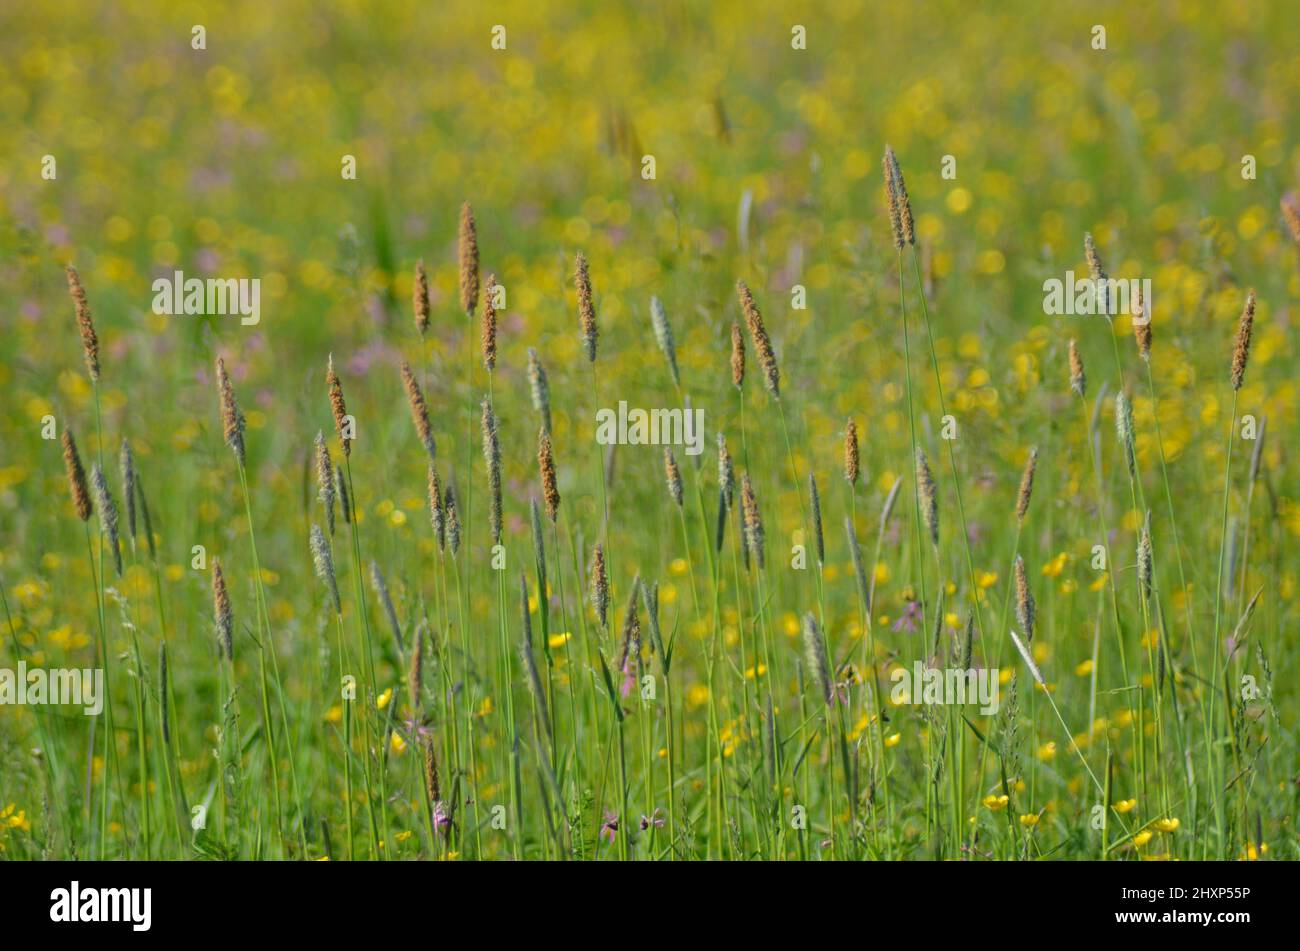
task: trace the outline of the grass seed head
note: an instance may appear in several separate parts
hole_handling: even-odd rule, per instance
[[[667,360],[672,377],[675,385],[680,385],[680,379],[674,340],[672,330],[662,303],[657,296],[652,296],[650,303],[650,311],[652,327],[657,344]]]
[[[1150,598],[1153,575],[1153,557],[1150,533],[1150,513],[1148,512],[1145,518],[1137,550],[1137,570],[1140,590],[1145,598]]]
[[[1141,359],[1149,363],[1152,338],[1151,319],[1147,309],[1148,303],[1143,296],[1140,284],[1135,283],[1133,293],[1133,304],[1132,309],[1134,337]]]
[[[598,544],[594,546],[591,570],[591,588],[590,595],[592,604],[602,627],[606,626],[609,598],[609,590],[604,551],[602,545]]]
[[[326,524],[329,534],[333,536],[335,528],[335,481],[332,463],[323,433],[318,431],[314,443],[314,456],[319,499],[325,512]]]
[[[664,462],[666,483],[670,496],[677,507],[681,508],[683,504],[683,487],[681,473],[675,457],[670,448],[664,447]]]
[[[100,377],[99,348],[96,332],[85,292],[76,269],[70,264],[65,267],[68,287],[74,304],[76,318],[83,348],[83,355],[87,369],[93,383],[97,384]]]
[[[1071,339],[1068,352],[1069,356],[1070,385],[1073,392],[1081,398],[1086,394],[1086,377],[1083,362],[1078,350],[1076,342]]]
[[[585,352],[589,362],[594,362],[596,357],[598,333],[592,288],[587,259],[581,251],[576,255],[575,282],[577,289],[580,324]]]
[[[852,485],[856,485],[860,474],[860,453],[857,427],[854,419],[848,418],[844,434],[844,478]]]
[[[64,462],[72,499],[77,516],[84,522],[88,520],[93,511],[93,507],[87,485],[86,476],[71,429],[64,429],[61,438]]]
[[[545,370],[534,348],[528,348],[528,376],[532,403],[535,409],[540,414],[543,429],[549,434],[552,430],[550,397],[548,381]]]
[[[727,447],[725,436],[720,430],[717,434],[718,456],[718,478],[725,504],[728,508],[733,504],[734,498],[735,476],[733,462]]]
[[[482,402],[482,436],[483,452],[488,476],[489,492],[489,517],[491,533],[494,544],[500,544],[502,535],[502,506],[501,461],[498,432],[496,418],[490,400],[485,398]]]
[[[122,559],[119,538],[118,512],[104,473],[100,465],[96,463],[92,466],[91,481],[95,497],[95,502],[102,528],[107,536],[108,546],[112,555],[117,576],[122,575]]]
[[[1014,565],[1014,579],[1016,598],[1016,608],[1017,620],[1025,636],[1026,643],[1031,643],[1034,637],[1036,616],[1036,604],[1029,586],[1023,558],[1017,555]]]
[[[494,299],[497,282],[495,274],[489,274],[483,289],[483,300],[481,324],[481,348],[484,364],[489,373],[495,369],[497,352],[497,314]]]
[[[328,357],[327,374],[327,380],[328,394],[335,423],[345,457],[350,455],[351,437],[346,433],[349,431],[346,418],[347,412],[340,380],[335,370],[332,354]]]
[[[1023,471],[1018,493],[1016,507],[1016,515],[1017,521],[1023,523],[1028,510],[1031,498],[1038,454],[1037,448],[1031,448],[1027,462]]]
[[[738,323],[733,322],[731,326],[731,357],[730,361],[732,384],[738,390],[742,388],[745,372],[745,351],[743,334]]]
[[[820,496],[814,474],[810,472],[809,477],[810,503],[811,518],[818,561],[819,565],[825,565],[825,553]]]
[[[765,386],[774,398],[780,398],[780,374],[773,348],[764,324],[762,316],[747,285],[740,280],[737,284],[738,296],[750,334],[752,343],[763,371]]]
[[[427,473],[427,493],[431,524],[436,542],[440,551],[445,551],[446,543],[445,518],[444,505],[439,477],[434,465],[429,463]]]
[[[813,674],[826,706],[830,707],[833,703],[834,691],[825,637],[815,617],[810,611],[804,614],[802,626],[808,665]]]
[[[224,441],[234,453],[241,468],[245,463],[245,446],[244,441],[245,419],[237,404],[230,378],[225,367],[223,358],[218,357],[216,361],[216,370]]]
[[[918,448],[916,455],[916,478],[919,503],[923,520],[934,545],[938,546],[939,532],[939,525],[936,487],[928,460],[923,449]]]
[[[428,281],[423,261],[417,261],[415,266],[412,295],[413,299],[413,311],[416,328],[421,335],[425,334],[428,329],[430,321],[430,305]]]
[[[1300,198],[1293,192],[1289,192],[1282,197],[1280,205],[1289,232],[1294,242],[1300,245]]]
[[[394,641],[400,653],[404,648],[401,626],[385,579],[377,561],[371,558],[368,568],[372,587],[381,606],[392,633]]]
[[[215,626],[220,654],[228,661],[233,661],[233,614],[225,580],[219,558],[214,557],[212,564],[212,580]]]
[[[340,466],[334,466],[334,475],[335,493],[339,502],[340,514],[345,524],[351,524],[353,520],[352,505],[343,470]]]
[[[412,418],[418,436],[431,462],[436,457],[436,443],[430,423],[426,401],[418,382],[407,362],[403,361],[399,367]]]
[[[1232,389],[1235,393],[1241,389],[1248,360],[1256,305],[1255,293],[1253,289],[1248,292],[1245,305],[1239,321],[1232,359],[1231,376]]]
[[[560,500],[551,439],[547,430],[543,427],[539,432],[538,462],[547,517],[554,525],[557,519]]]
[[[310,548],[317,577],[327,586],[336,615],[341,613],[341,606],[331,548],[318,524],[312,524],[310,532]]]
[[[119,453],[119,467],[122,480],[123,492],[123,499],[125,508],[128,536],[133,540],[136,536],[136,474],[133,453],[128,441],[123,437]]]
[[[444,499],[444,506],[447,544],[454,557],[458,552],[461,540],[461,527],[454,485],[448,484]]]
[[[1130,477],[1135,475],[1136,467],[1133,415],[1131,402],[1122,390],[1116,395],[1115,408],[1117,437],[1121,445]]]
[[[472,316],[479,296],[479,254],[475,221],[471,205],[467,200],[461,205],[459,225],[458,250],[460,306],[467,315]]]
[[[746,549],[755,559],[757,566],[761,571],[765,566],[765,541],[764,528],[758,501],[748,471],[742,476],[742,504],[746,545]]]
[[[887,146],[886,151],[887,172],[886,177],[891,193],[890,208],[891,224],[894,224],[895,206],[897,210],[897,221],[895,233],[895,247],[901,250],[902,244],[915,245],[915,237],[913,217],[908,193],[900,166],[892,148]]]

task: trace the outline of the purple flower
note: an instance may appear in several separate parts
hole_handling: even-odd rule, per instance
[[[917,629],[918,624],[922,618],[921,606],[919,601],[907,600],[902,613],[891,629],[895,632],[906,631],[913,634]]]
[[[643,832],[651,826],[658,828],[664,827],[665,822],[661,814],[661,810],[656,808],[651,816],[643,814],[640,819],[640,827]]]
[[[615,840],[619,829],[619,822],[618,815],[607,810],[605,813],[605,821],[601,827],[599,835],[612,845]]]

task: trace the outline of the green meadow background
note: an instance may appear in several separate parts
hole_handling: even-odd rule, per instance
[[[99,667],[100,520],[77,524],[58,443],[41,436],[46,416],[75,433],[87,469],[100,454],[120,508],[119,443],[130,440],[152,518],[156,558],[141,531],[101,580],[116,732],[111,755],[77,708],[0,706],[0,858],[1296,858],[1297,398],[1295,371],[1300,255],[1280,203],[1298,183],[1299,15],[1289,3],[1012,4],[742,3],[51,3],[0,9],[0,666]],[[357,546],[341,521],[333,540],[346,652],[375,657],[375,678],[346,717],[338,698],[339,628],[307,547],[310,525],[322,522],[311,453],[318,430],[342,462],[324,383],[331,354],[359,432],[351,454]],[[602,450],[591,438],[596,408],[682,406],[705,409],[706,450],[698,466],[678,450],[686,504],[670,499],[659,448],[618,446],[608,473],[609,530],[602,528]],[[976,665],[1001,665],[1002,713],[874,703],[871,682],[920,659],[948,657],[974,615]],[[1044,315],[1043,281],[1086,272],[1085,231],[1112,275],[1153,281],[1150,379],[1127,321]],[[478,355],[478,328],[458,306],[457,223],[463,201],[472,203],[483,265],[508,290],[491,381]],[[549,378],[562,516],[544,530],[549,594],[539,591],[527,502],[540,494],[527,350],[534,348]],[[405,359],[426,389],[442,480],[461,496],[465,543],[456,559],[439,551],[429,524],[425,464],[396,368]],[[153,278],[260,278],[261,321],[151,314]],[[668,673],[638,604],[654,703],[607,688],[635,575],[657,584]],[[744,564],[734,510],[716,555],[717,432],[755,488],[766,529],[766,570]],[[749,283],[777,349],[782,400],[765,393],[752,343],[741,402],[728,365],[738,279]],[[490,391],[501,431],[506,571],[492,571],[477,403]],[[1032,650],[1048,686],[1036,687],[1005,632],[1017,551],[1039,608]],[[917,248],[894,253],[880,167],[886,143],[897,152],[915,212]],[[223,356],[247,422],[247,495],[222,436],[213,371]],[[237,622],[233,695],[217,661],[209,564],[224,566]],[[96,390],[85,371],[63,267],[78,267],[99,335],[103,376]],[[927,453],[938,489],[939,545],[923,541],[914,524],[912,441]],[[578,250],[589,259],[600,333],[595,375],[583,354],[572,271]],[[845,699],[827,710],[808,665],[801,618],[817,616]],[[1238,317],[1250,288],[1258,298],[1249,368],[1234,407],[1228,372]],[[520,656],[522,572],[552,730],[548,737]],[[604,541],[612,590],[608,631],[586,598],[592,544]],[[1115,430],[1114,395],[1123,388],[1133,403],[1138,484],[1131,486]],[[867,625],[843,527],[852,517],[876,594]],[[649,298],[663,301],[676,343],[680,390],[650,329]],[[424,741],[436,750],[450,828],[429,822]],[[1145,613],[1134,564],[1148,508],[1156,588]],[[411,316],[416,261],[428,269],[433,322],[422,339]],[[819,571],[807,514],[809,474],[819,486],[827,557]],[[1018,532],[1015,495],[1031,446],[1039,453],[1030,513]],[[427,623],[423,697],[406,690],[414,631]],[[862,441],[860,482],[843,479],[843,433],[853,417]],[[1075,339],[1088,372],[1086,405],[1070,392],[1067,345]],[[402,635],[394,635],[368,575],[371,559],[385,575]],[[1254,481],[1241,416],[1267,421]],[[248,516],[251,512],[266,606],[261,619]],[[1113,572],[1093,570],[1093,545],[1110,545]],[[900,275],[908,319],[911,399],[900,308]],[[167,641],[169,688],[159,688],[159,643]],[[903,479],[890,520],[878,530],[886,495]],[[941,397],[959,437],[942,441]],[[191,829],[189,808],[207,806],[206,829]],[[809,549],[807,570],[791,568],[793,545]],[[261,663],[276,667],[264,705]]]

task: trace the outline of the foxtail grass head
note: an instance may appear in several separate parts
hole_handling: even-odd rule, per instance
[[[431,525],[440,552],[446,549],[445,515],[440,480],[435,466],[430,462],[427,472],[427,491]]]
[[[747,552],[754,558],[758,568],[762,570],[765,566],[765,540],[764,527],[757,497],[753,488],[749,473],[745,472],[742,478],[742,501],[744,532]]]
[[[225,580],[219,558],[214,557],[212,564],[212,581],[214,612],[214,620],[220,655],[228,661],[233,661],[233,614]]]
[[[733,462],[727,447],[725,436],[720,430],[717,434],[718,458],[718,477],[723,499],[727,507],[732,507],[734,500],[735,477]]]
[[[910,200],[900,166],[892,147],[886,146],[883,164],[888,210],[896,249],[901,250],[904,244],[915,245],[915,232]]]
[[[99,349],[98,341],[91,313],[85,292],[76,269],[70,263],[66,268],[66,275],[69,291],[74,303],[76,318],[83,348],[83,355],[88,372],[93,383],[97,384],[100,376]]]
[[[479,251],[477,241],[476,225],[471,204],[467,201],[461,205],[458,240],[459,289],[461,309],[469,316],[473,316],[479,293]]]
[[[494,544],[500,544],[502,535],[502,505],[501,460],[497,422],[490,400],[485,398],[482,402],[482,438],[483,452],[488,476],[489,494],[489,517],[491,533]]]
[[[415,429],[430,461],[436,459],[436,443],[430,422],[425,397],[408,363],[403,361],[400,366],[400,372]]]
[[[820,496],[814,473],[809,473],[810,509],[811,519],[817,556],[819,566],[825,564],[825,551]]]
[[[219,401],[224,440],[234,453],[240,467],[245,466],[245,446],[244,441],[245,419],[237,404],[230,378],[226,370],[223,358],[218,357],[216,361],[216,370],[219,393]]]
[[[916,486],[921,515],[934,545],[938,546],[939,536],[939,523],[936,486],[928,460],[923,449],[918,448],[916,454]]]
[[[345,457],[350,456],[351,434],[352,430],[347,417],[347,412],[340,380],[335,370],[334,362],[331,354],[328,359],[327,370],[327,383],[328,395],[337,432],[341,442],[343,452]]]
[[[609,600],[609,591],[607,571],[603,546],[598,544],[594,547],[591,567],[590,590],[591,602],[601,626],[606,626]]]
[[[834,686],[831,675],[829,659],[825,637],[815,617],[810,611],[803,616],[802,627],[807,664],[814,678],[826,707],[832,706],[834,696]]]
[[[1076,341],[1070,340],[1068,349],[1070,378],[1070,385],[1073,392],[1081,398],[1085,396],[1086,390],[1086,377],[1083,362],[1078,350]]]
[[[528,375],[532,404],[540,416],[542,428],[549,434],[552,430],[550,396],[547,375],[535,349],[529,347],[528,354]]]
[[[68,429],[64,429],[61,438],[64,462],[74,508],[79,519],[84,522],[89,519],[93,511],[93,506],[88,488],[86,476],[72,432]]]
[[[1280,207],[1290,235],[1296,244],[1300,245],[1300,198],[1293,192],[1288,192],[1281,198]]]
[[[427,332],[430,321],[430,305],[428,281],[423,261],[417,261],[415,266],[412,292],[414,321],[418,331],[422,336]]]
[[[1016,507],[1016,517],[1018,522],[1023,523],[1028,510],[1031,498],[1038,455],[1038,448],[1031,448],[1027,462],[1023,471],[1018,493]]]
[[[444,498],[444,506],[445,524],[447,545],[454,557],[458,552],[461,540],[461,526],[456,495],[454,485],[448,484]]]
[[[1029,587],[1028,580],[1023,558],[1017,555],[1014,565],[1014,581],[1016,600],[1016,612],[1017,620],[1025,636],[1026,643],[1032,642],[1035,633],[1036,613],[1036,604]]]
[[[486,370],[490,373],[495,369],[497,353],[497,312],[495,304],[497,281],[495,274],[489,274],[484,286],[481,325],[481,353]]]
[[[664,463],[666,484],[670,495],[675,505],[680,509],[683,504],[683,487],[682,478],[678,464],[670,448],[664,447]]]
[[[774,351],[760,312],[748,287],[744,281],[738,281],[737,286],[738,296],[756,354],[763,370],[765,387],[774,398],[780,399],[780,375]]]
[[[1150,599],[1153,576],[1153,554],[1150,530],[1150,512],[1148,512],[1144,520],[1137,550],[1137,571],[1140,590],[1144,598]]]
[[[554,460],[552,443],[548,431],[544,428],[539,431],[538,463],[547,517],[554,525],[557,519],[560,497]]]
[[[119,467],[122,480],[124,506],[125,510],[128,536],[133,541],[136,536],[136,474],[133,453],[128,441],[123,437],[119,452]]]
[[[745,372],[745,350],[742,330],[737,322],[733,322],[731,326],[731,352],[730,361],[732,384],[738,390],[742,389]]]
[[[314,443],[314,456],[319,499],[325,513],[326,525],[330,535],[334,535],[335,525],[335,480],[332,463],[323,433],[318,431]]]
[[[577,252],[575,268],[575,282],[578,294],[578,306],[581,331],[584,348],[588,361],[594,363],[597,351],[598,332],[592,287],[587,259],[582,252]]]
[[[312,524],[310,531],[310,547],[315,571],[318,577],[327,587],[335,613],[341,615],[341,606],[331,548],[318,524]]]
[[[653,332],[657,343],[667,362],[675,385],[680,385],[680,380],[674,339],[671,326],[664,308],[661,302],[657,296],[652,296],[650,303],[650,312]]]
[[[1149,302],[1144,298],[1140,283],[1135,283],[1133,291],[1132,317],[1134,337],[1141,359],[1149,364],[1152,339],[1151,316],[1148,310]]]
[[[1247,366],[1256,306],[1255,290],[1250,290],[1239,322],[1232,359],[1231,380],[1233,392],[1239,391],[1243,384],[1245,371]]]
[[[848,418],[844,434],[844,478],[852,485],[856,485],[860,474],[860,452],[857,427],[854,419]]]
[[[98,462],[92,466],[91,483],[95,497],[95,503],[101,525],[107,539],[108,548],[113,558],[116,574],[120,577],[122,573],[122,560],[119,536],[118,512],[104,473]]]
[[[1136,468],[1134,427],[1131,401],[1122,390],[1116,394],[1115,404],[1116,426],[1117,437],[1123,451],[1126,464],[1130,477],[1135,476]]]

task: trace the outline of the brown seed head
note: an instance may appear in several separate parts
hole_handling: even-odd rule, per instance
[[[66,265],[66,274],[69,291],[74,303],[76,318],[82,342],[84,359],[92,382],[98,383],[100,371],[98,341],[85,292],[80,282],[78,273],[72,265]]]
[[[905,243],[903,235],[900,206],[898,201],[892,148],[887,146],[882,161],[882,167],[884,179],[885,194],[892,235],[895,248],[900,251]]]
[[[779,399],[779,371],[773,348],[765,328],[762,316],[747,285],[742,281],[738,281],[737,289],[740,302],[750,333],[754,348],[764,372],[764,381],[766,387],[773,397]]]
[[[1016,517],[1019,522],[1023,522],[1028,510],[1031,498],[1038,454],[1037,448],[1032,448],[1027,462],[1022,474],[1016,505]]]
[[[596,356],[598,331],[591,284],[587,260],[581,251],[576,255],[575,282],[577,288],[580,323],[585,351],[589,362],[594,362]]]
[[[855,485],[859,477],[860,454],[857,429],[855,421],[851,418],[847,422],[844,437],[844,477],[851,485]]]
[[[886,179],[892,187],[893,198],[897,205],[898,223],[895,238],[896,248],[901,249],[903,241],[910,245],[915,245],[914,225],[910,202],[903,175],[895,154],[891,147],[886,147],[886,158],[889,168]],[[893,208],[891,203],[891,224],[893,220]]]
[[[676,505],[680,508],[683,504],[683,491],[682,480],[678,464],[670,448],[664,447],[664,460],[666,483],[671,497]]]
[[[742,387],[745,371],[745,350],[742,332],[738,323],[733,322],[731,326],[731,373],[733,385],[738,389]]]
[[[430,305],[428,283],[423,261],[416,262],[413,285],[413,308],[415,323],[418,331],[422,335],[427,331],[430,320]]]
[[[497,314],[494,302],[494,298],[497,281],[495,274],[489,274],[484,287],[481,326],[481,346],[483,359],[486,369],[490,372],[495,368],[497,349]]]
[[[1029,643],[1033,641],[1036,615],[1036,605],[1032,594],[1029,589],[1026,571],[1022,557],[1017,555],[1014,565],[1014,580],[1015,586],[1017,619],[1025,636],[1025,642]]]
[[[591,600],[602,628],[606,625],[609,599],[608,579],[604,553],[602,545],[598,544],[594,547],[591,574]]]
[[[61,438],[64,462],[74,508],[79,519],[86,522],[93,512],[93,508],[85,474],[71,430],[65,429]]]
[[[428,467],[427,480],[428,496],[431,524],[436,541],[440,550],[445,550],[446,542],[445,517],[444,505],[439,478],[435,467],[431,462]]]
[[[539,430],[538,445],[538,461],[547,517],[554,523],[557,519],[560,496],[558,490],[552,443],[547,430],[543,428]]]
[[[400,368],[401,375],[416,432],[431,462],[436,456],[436,444],[429,420],[426,401],[419,385],[408,363],[402,361]]]
[[[336,372],[331,354],[328,359],[327,378],[328,394],[337,432],[341,441],[344,456],[350,456],[351,436],[344,434],[349,431],[346,420],[347,412],[340,380]]]
[[[718,456],[718,467],[719,483],[726,506],[731,507],[734,501],[734,494],[735,480],[733,463],[727,447],[724,435],[720,430],[717,434]]]
[[[423,743],[424,775],[426,790],[431,806],[436,812],[441,801],[440,783],[435,740],[431,737],[426,737]]]
[[[1069,356],[1070,384],[1071,388],[1078,396],[1083,397],[1086,391],[1086,377],[1082,360],[1075,341],[1071,339],[1068,352]]]
[[[496,418],[490,401],[485,398],[481,405],[482,411],[481,424],[483,452],[487,470],[489,485],[489,508],[490,528],[494,544],[500,544],[502,532],[502,507],[501,462],[498,431]]]
[[[314,444],[314,455],[319,499],[325,511],[327,529],[332,537],[335,526],[335,482],[332,462],[322,432],[318,432]]]
[[[460,216],[458,250],[460,305],[466,314],[472,316],[479,296],[479,254],[474,216],[470,203],[467,201],[462,204]]]
[[[1142,294],[1140,284],[1135,284],[1133,295],[1132,317],[1134,338],[1138,348],[1140,357],[1147,363],[1150,359],[1150,349],[1152,340],[1151,317],[1147,309],[1147,303]]]
[[[220,407],[225,442],[233,451],[241,467],[245,462],[245,449],[243,437],[245,422],[236,402],[230,378],[225,368],[223,358],[217,357],[216,368]]]
[[[458,552],[461,538],[461,529],[456,498],[453,485],[448,485],[444,498],[444,507],[447,543],[454,557]]]
[[[1248,360],[1256,303],[1255,293],[1253,288],[1248,294],[1244,309],[1239,322],[1232,359],[1231,382],[1234,392],[1241,389]]]

